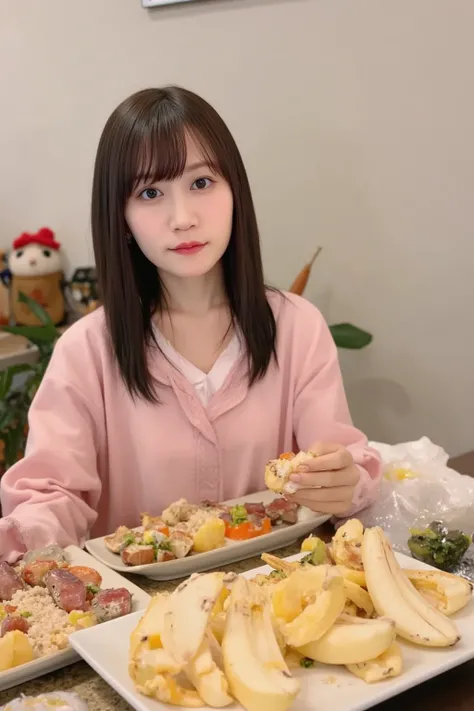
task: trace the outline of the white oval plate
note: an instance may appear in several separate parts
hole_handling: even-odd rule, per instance
[[[425,681],[474,658],[474,605],[472,599],[467,607],[452,617],[461,633],[461,641],[453,648],[424,648],[411,645],[398,638],[402,651],[404,666],[402,674],[398,677],[375,684],[368,684],[352,675],[345,667],[318,664],[312,669],[297,669],[291,671],[301,680],[301,692],[291,707],[291,711],[317,711],[323,709],[334,711],[364,711]],[[128,673],[128,641],[143,612],[112,621],[108,625],[107,630],[103,630],[98,626],[74,633],[71,637],[71,643],[88,664],[137,711],[170,711],[177,708],[143,696],[138,693]],[[404,568],[428,569],[430,567],[398,553],[397,558]],[[242,573],[244,577],[252,577],[259,573],[268,573],[271,569],[268,565]],[[230,711],[242,710],[241,706],[236,703],[226,708]],[[298,560],[302,554],[296,554],[286,560]],[[201,711],[213,711],[206,705]]]
[[[69,648],[50,655],[39,658],[27,663],[9,670],[0,672],[0,691],[4,690],[77,662],[81,658],[73,648]],[[132,615],[147,608],[150,599],[150,595],[120,575],[95,560],[86,552],[75,546],[70,546],[65,549],[66,554],[71,565],[86,566],[96,569],[102,577],[102,588],[113,588],[124,587],[132,593]],[[111,621],[101,623],[101,625],[109,625]]]
[[[95,558],[116,571],[129,574],[139,574],[154,580],[171,580],[187,576],[195,572],[200,572],[248,558],[289,545],[301,537],[309,533],[328,520],[330,516],[311,512],[305,509],[308,519],[294,524],[282,524],[275,527],[271,532],[246,541],[233,541],[226,539],[226,543],[223,547],[204,553],[196,553],[181,559],[138,566],[127,566],[122,561],[120,555],[112,553],[106,546],[103,537],[92,539],[86,542],[86,548]],[[222,502],[229,505],[260,502],[268,503],[277,497],[274,492],[267,490],[236,499]]]

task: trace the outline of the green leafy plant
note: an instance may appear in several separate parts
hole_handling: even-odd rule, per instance
[[[337,347],[347,349],[362,349],[369,345],[373,341],[373,336],[366,331],[349,323],[340,323],[328,326],[332,335]]]
[[[24,337],[29,343],[37,348],[38,358],[34,364],[17,364],[0,371],[0,440],[3,444],[3,465],[5,470],[14,464],[22,455],[26,444],[28,413],[31,402],[40,384],[49,363],[56,342],[60,335],[60,331],[56,327],[43,307],[34,300],[20,292],[19,301],[25,303],[42,324],[37,326],[3,326],[2,330],[11,334]],[[15,376],[25,374],[25,379],[19,388],[15,384]]]

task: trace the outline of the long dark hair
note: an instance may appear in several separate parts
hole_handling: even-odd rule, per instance
[[[163,290],[157,268],[142,252],[134,240],[130,241],[124,213],[128,198],[141,180],[148,182],[176,179],[183,174],[186,163],[186,134],[191,135],[201,147],[204,156],[211,167],[227,181],[232,190],[234,206],[230,241],[222,259],[225,288],[233,322],[238,326],[245,340],[248,360],[250,386],[266,373],[275,350],[276,324],[266,296],[257,223],[250,187],[241,156],[229,130],[217,112],[199,96],[179,86],[143,90],[135,93],[118,106],[108,119],[100,139],[95,162],[92,195],[92,233],[99,285],[111,346],[122,377],[131,395],[142,397],[149,401],[158,401],[155,386],[148,367],[148,349],[154,341],[152,319],[155,310],[165,306]]]

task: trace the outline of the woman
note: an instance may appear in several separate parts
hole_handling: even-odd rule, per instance
[[[265,464],[286,450],[313,449],[319,455],[293,476],[299,487],[292,499],[317,511],[344,516],[359,510],[374,499],[380,475],[379,455],[367,447],[366,437],[353,427],[346,402],[335,345],[320,312],[304,299],[265,288],[257,225],[249,184],[241,156],[223,120],[203,99],[182,88],[142,90],[127,99],[110,115],[100,140],[95,165],[92,198],[92,232],[103,308],[74,324],[57,343],[49,368],[30,409],[30,432],[25,455],[2,479],[2,505],[5,518],[0,523],[0,559],[14,561],[28,548],[50,543],[82,545],[86,537],[107,534],[119,525],[136,526],[142,511],[158,512],[181,496],[196,502],[203,499],[225,500],[263,489]]]

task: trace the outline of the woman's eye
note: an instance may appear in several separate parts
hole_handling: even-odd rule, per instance
[[[213,181],[208,178],[200,178],[193,182],[192,189],[202,190],[207,188],[211,185]]]
[[[161,193],[157,189],[153,188],[148,188],[146,189],[140,193],[140,197],[144,199],[145,200],[152,200],[158,197]]]

